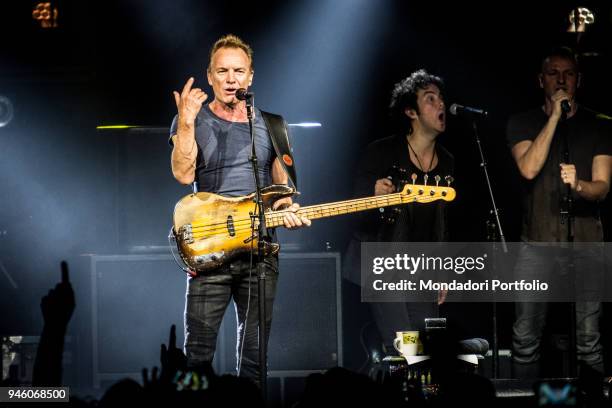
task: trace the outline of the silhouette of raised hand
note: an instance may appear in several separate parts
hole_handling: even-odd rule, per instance
[[[161,381],[171,381],[178,370],[185,371],[187,366],[187,359],[181,348],[176,348],[176,325],[171,325],[168,346],[164,344],[161,345],[161,351],[160,355],[161,365]]]
[[[65,336],[67,327],[75,308],[75,299],[73,290],[69,280],[68,264],[62,260],[61,267],[61,282],[45,296],[41,299],[41,306],[44,322],[43,330],[41,334],[34,365],[32,383],[36,386],[60,386],[62,375],[62,360]]]
[[[70,320],[75,308],[75,299],[73,289],[69,280],[69,274],[67,262],[62,261],[61,266],[61,282],[56,285],[54,289],[50,290],[47,295],[42,298],[41,303],[41,308],[45,324],[60,328],[66,328]]]
[[[154,366],[151,371],[151,375],[149,378],[149,371],[147,368],[143,368],[141,372],[143,380],[143,386],[145,389],[158,387],[160,379],[158,375],[158,367]]]

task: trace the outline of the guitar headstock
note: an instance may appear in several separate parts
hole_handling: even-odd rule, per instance
[[[452,176],[448,175],[444,178],[446,185],[440,183],[442,179],[438,174],[434,178],[435,184],[428,185],[429,178],[426,174],[424,177],[423,184],[416,184],[417,175],[413,173],[411,179],[412,179],[412,183],[405,184],[400,194],[402,197],[402,201],[425,203],[441,200],[447,201],[449,202],[454,200],[456,196],[456,191],[450,186],[454,180]]]

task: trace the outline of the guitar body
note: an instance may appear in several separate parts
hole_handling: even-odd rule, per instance
[[[253,237],[252,228],[253,222],[252,215],[256,213],[255,197],[254,193],[247,196],[237,197],[225,197],[211,193],[201,192],[183,197],[175,206],[173,221],[173,230],[182,259],[194,275],[215,269],[242,254],[257,250],[258,241],[257,236]],[[269,210],[273,202],[280,198],[293,195],[295,191],[290,187],[282,185],[273,185],[263,189],[262,193],[265,211]],[[265,255],[277,253],[279,244],[266,242],[264,248]],[[256,235],[258,222],[255,222],[255,233]]]

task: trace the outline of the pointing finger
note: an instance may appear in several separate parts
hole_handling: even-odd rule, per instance
[[[190,77],[183,88],[181,95],[183,97],[187,95],[191,89],[191,85],[192,86],[194,82],[194,78],[192,77]]]
[[[69,281],[69,274],[68,265],[66,261],[62,261],[61,264],[61,282],[64,283],[68,283]]]
[[[171,327],[169,340],[168,347],[171,348],[175,348],[176,346],[176,326],[173,324]]]

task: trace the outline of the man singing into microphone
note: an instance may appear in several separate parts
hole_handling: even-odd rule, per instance
[[[529,242],[568,242],[568,220],[561,212],[564,198],[569,194],[573,200],[572,211],[573,240],[577,242],[602,242],[603,235],[597,202],[605,198],[609,190],[612,155],[609,140],[611,136],[602,123],[575,102],[575,93],[580,84],[578,61],[573,51],[567,48],[557,48],[546,55],[542,62],[539,82],[544,94],[544,106],[512,117],[507,124],[507,137],[520,174],[525,180],[524,213],[522,227],[522,247],[516,270],[524,276],[534,277],[539,273],[553,273],[565,267],[541,256]],[[516,376],[534,378],[540,375],[539,363],[541,338],[546,317],[547,303],[517,303],[515,321],[513,327],[513,361]],[[577,337],[577,354],[579,361],[599,371],[603,371],[602,347],[600,343],[599,320],[601,307],[599,302],[576,302]],[[575,262],[576,276],[580,279],[580,264]]]
[[[194,77],[188,80],[180,93],[173,92],[178,112],[173,121],[170,133],[170,142],[173,146],[171,162],[173,175],[182,184],[197,182],[199,190],[227,196],[244,196],[256,190],[251,161],[251,140],[244,97],[236,94],[239,89],[246,89],[251,85],[254,73],[251,47],[234,35],[226,35],[215,42],[210,52],[207,80],[215,95],[211,103],[205,104],[208,96],[202,89],[193,87]],[[249,254],[209,272],[188,278],[185,314],[185,348],[189,367],[196,367],[210,363],[214,355],[219,327],[230,299],[234,300],[238,324],[238,337],[237,350],[239,375],[251,378],[257,383],[259,378],[258,309],[257,275],[250,261]],[[256,109],[254,115],[254,135],[262,188],[271,184],[287,184],[289,179],[295,184],[295,174],[285,126],[270,129],[269,115]],[[264,259],[266,266],[266,334],[270,334],[271,316],[278,274],[278,260],[276,256],[269,256]],[[308,219],[294,214],[299,205],[284,197],[273,203],[272,209],[289,208],[283,222],[288,229],[311,224]]]

